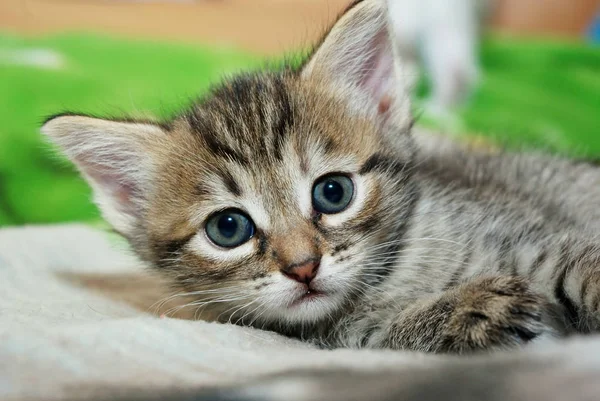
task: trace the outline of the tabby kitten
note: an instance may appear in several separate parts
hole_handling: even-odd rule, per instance
[[[195,303],[204,318],[274,330],[328,347],[372,347],[459,353],[520,345],[551,331],[555,319],[580,332],[598,329],[600,322],[600,252],[598,239],[600,216],[600,170],[590,165],[530,154],[486,153],[439,141],[428,141],[411,135],[412,118],[401,69],[396,63],[383,0],[366,0],[353,3],[302,67],[244,75],[228,80],[180,116],[166,123],[104,120],[67,114],[51,118],[41,129],[74,161],[95,191],[95,198],[106,219],[129,241],[138,255],[199,300]]]

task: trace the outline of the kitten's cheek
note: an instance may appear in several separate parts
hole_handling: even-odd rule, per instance
[[[347,288],[353,277],[353,272],[352,265],[347,263],[336,263],[334,258],[329,255],[323,255],[320,271],[316,278],[313,281],[313,289],[333,295],[340,292],[344,292]]]
[[[306,293],[306,287],[302,284],[293,281],[282,276],[273,282],[266,291],[265,296],[272,300],[273,303],[279,307],[287,308],[289,306],[304,294]]]

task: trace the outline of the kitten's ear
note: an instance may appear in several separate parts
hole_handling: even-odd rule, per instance
[[[74,162],[93,189],[95,200],[107,221],[118,231],[128,237],[133,235],[146,207],[148,197],[152,189],[156,167],[156,158],[153,151],[166,133],[160,126],[148,123],[119,122],[80,116],[59,116],[48,120],[42,127],[42,133],[46,135],[63,150],[66,155]]]
[[[357,110],[375,115],[384,121],[402,125],[410,123],[410,104],[402,77],[395,48],[385,0],[364,0],[355,2],[334,25],[304,67],[301,73],[304,78],[315,79],[324,84],[328,84],[343,97]]]

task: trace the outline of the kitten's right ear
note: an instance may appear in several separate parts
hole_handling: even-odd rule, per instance
[[[144,213],[155,179],[154,175],[157,165],[156,150],[166,132],[160,126],[150,123],[122,122],[106,120],[82,116],[64,115],[49,119],[40,130],[64,151],[70,160],[74,162],[93,189],[95,200],[107,221],[119,232],[128,237],[134,236]]]
[[[317,80],[319,85],[326,85],[343,98],[358,112],[367,113],[384,123],[390,123],[402,127],[411,123],[409,96],[403,80],[394,42],[387,7],[386,0],[364,0],[354,2],[334,25],[302,69],[301,74],[303,78]]]

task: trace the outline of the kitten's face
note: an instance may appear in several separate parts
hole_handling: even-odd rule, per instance
[[[116,122],[69,116],[54,118],[43,128],[77,164],[95,190],[96,199],[108,221],[129,240],[140,255],[171,276],[188,292],[194,292],[220,320],[293,323],[318,321],[340,311],[342,306],[386,273],[386,263],[397,245],[393,241],[407,216],[416,196],[410,182],[411,143],[407,133],[410,117],[397,77],[381,2],[374,0],[355,5],[336,25],[302,70],[244,76],[225,83],[191,110],[166,125]]]
[[[375,247],[391,239],[411,197],[405,186],[408,173],[409,153],[394,153],[370,121],[346,109],[325,93],[289,77],[262,76],[241,78],[216,91],[212,97],[174,124],[161,158],[164,162],[158,173],[159,179],[148,212],[148,237],[156,264],[170,268],[188,291],[221,287],[222,292],[208,293],[206,299],[239,299],[226,305],[233,313],[235,305],[250,304],[239,311],[239,316],[254,309],[254,316],[294,321],[320,319],[336,311],[344,301],[362,288],[362,281],[374,281],[372,274],[379,274],[382,260],[370,260],[374,252],[380,254],[389,247]]]

